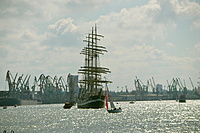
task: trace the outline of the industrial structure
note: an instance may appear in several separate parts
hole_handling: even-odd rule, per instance
[[[180,78],[173,78],[171,82],[170,81],[170,85],[167,79],[167,81],[168,87],[167,85],[168,89],[168,97],[174,99],[179,99],[177,98],[181,95],[187,95],[187,89],[185,84],[185,80],[183,85],[182,80],[181,82]]]
[[[74,75],[70,74],[67,75],[67,81],[61,75],[60,77],[54,76],[53,78],[49,75],[45,76],[44,74],[41,74],[38,79],[35,75],[32,86],[30,83],[31,75],[23,75],[25,74],[19,75],[17,73],[13,76],[9,70],[8,70],[6,74],[6,80],[8,84],[9,90],[7,91],[0,91],[0,106],[9,105],[22,105],[39,104],[43,104],[60,103],[69,102],[73,104],[77,102],[77,98],[79,93],[78,80],[78,75]],[[182,80],[179,78],[173,78],[170,83],[167,79],[167,84],[163,89],[163,84],[156,84],[153,77],[147,81],[145,85],[140,79],[136,77],[134,80],[134,89],[130,92],[128,92],[127,86],[125,86],[126,90],[119,92],[111,92],[114,100],[122,101],[143,100],[176,100],[181,95],[185,95],[187,99],[200,99],[200,82],[197,82],[198,86],[194,85],[191,78],[189,78],[190,82],[192,86],[192,90],[187,88],[184,80]]]
[[[180,78],[173,78],[169,83],[167,79],[167,88],[163,88],[162,84],[156,84],[153,77],[151,79],[147,80],[147,83],[145,84],[139,79],[136,76],[136,79],[134,79],[134,83],[135,91],[133,89],[132,95],[128,95],[126,92],[126,96],[122,99],[133,100],[133,99],[138,100],[154,100],[165,99],[172,100],[179,99],[180,95],[185,95],[186,97],[187,98],[192,99],[196,99],[200,98],[200,84],[199,87],[194,87],[191,78],[189,78],[191,82],[193,89],[194,90],[188,90],[185,83],[185,80],[182,81]]]
[[[34,82],[32,86],[30,86],[30,79],[31,75],[26,75],[25,77],[22,73],[19,77],[17,72],[14,77],[9,70],[8,70],[6,74],[6,80],[8,83],[9,90],[5,92],[6,91],[2,92],[1,97],[0,104],[7,101],[16,100],[21,101],[25,100],[29,102],[30,104],[30,101],[36,101],[38,102],[34,104],[42,103],[45,104],[59,103],[63,103],[67,101],[71,101],[75,102],[75,97],[74,93],[75,93],[74,89],[78,90],[77,86],[78,80],[78,76],[69,74],[68,77],[67,82],[66,82],[61,75],[60,77],[54,76],[53,78],[49,75],[45,76],[44,74],[41,74],[38,79],[35,75],[34,80]],[[15,103],[20,105],[20,102]]]

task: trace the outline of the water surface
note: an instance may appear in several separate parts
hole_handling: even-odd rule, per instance
[[[90,132],[99,133],[112,132],[116,133],[127,132],[170,132],[200,132],[200,100],[187,100],[187,103],[179,103],[175,101],[138,101],[133,104],[129,104],[129,102],[118,102],[117,106],[123,109],[123,113],[112,114],[108,113],[105,109],[77,109],[75,106],[70,109],[64,109],[62,108],[64,104],[35,105],[13,107],[9,107],[6,109],[0,108],[0,132],[6,131],[9,132],[13,131],[16,133],[63,133],[70,132],[77,133],[81,132],[86,133]]]

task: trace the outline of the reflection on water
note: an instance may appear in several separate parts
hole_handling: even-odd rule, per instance
[[[187,100],[187,103],[180,103],[173,101],[138,101],[133,104],[129,104],[129,102],[119,102],[119,104],[115,104],[122,107],[123,111],[122,113],[112,114],[108,113],[105,109],[77,109],[75,106],[70,109],[63,109],[63,104],[41,105],[27,106],[9,107],[6,109],[0,108],[0,132],[6,131],[10,133],[12,129],[15,133],[40,132],[46,133],[49,132],[63,133],[70,132],[123,132],[200,132],[200,100]]]

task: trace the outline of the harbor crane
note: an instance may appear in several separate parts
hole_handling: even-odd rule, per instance
[[[168,89],[168,93],[170,98],[174,99],[178,99],[178,96],[182,94],[185,95],[187,94],[187,89],[184,81],[184,86],[182,83],[180,79],[181,78],[173,78],[171,82],[170,81],[170,85],[167,79]]]
[[[141,100],[143,100],[145,98],[145,94],[149,93],[148,92],[148,85],[144,85],[141,80],[136,77],[136,79],[134,81],[135,86],[137,94],[138,94]]]
[[[198,92],[196,86],[195,88],[191,78],[189,76],[189,79],[191,83],[193,90],[194,94],[195,94],[200,97],[200,94]]]
[[[62,103],[66,102],[67,99],[69,99],[69,92],[68,87],[65,81],[62,76],[58,78],[57,76],[53,76],[55,77],[53,78],[49,75],[45,76],[44,74],[41,74],[37,80],[37,77],[35,76],[33,81],[33,85],[30,87],[29,83],[31,75],[25,75],[23,74],[18,77],[18,73],[14,74],[16,75],[14,77],[9,70],[8,70],[6,74],[6,80],[8,83],[9,89],[8,93],[8,97],[13,97],[22,99],[26,100],[33,99],[37,99],[37,100],[42,102],[43,103]]]
[[[17,78],[18,74],[17,72],[14,78],[13,77],[10,71],[8,70],[6,74],[6,81],[8,82],[9,90],[9,94],[8,92],[9,97],[12,97],[24,99],[32,99],[32,96],[31,91],[33,90],[30,90],[29,84],[30,76],[32,75],[27,76],[29,75],[26,75],[25,78],[23,78],[23,74]]]

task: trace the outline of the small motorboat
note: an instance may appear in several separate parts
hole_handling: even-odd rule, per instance
[[[69,109],[73,106],[68,102],[67,101],[63,107],[65,109]]]
[[[4,106],[3,109],[7,109],[7,106]]]
[[[135,101],[131,101],[128,103],[133,104],[135,103]]]

